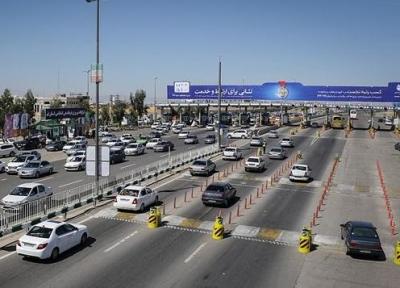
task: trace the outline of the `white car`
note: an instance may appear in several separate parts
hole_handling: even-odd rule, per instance
[[[393,125],[393,123],[391,119],[387,118],[385,120],[385,125]]]
[[[119,210],[128,210],[144,212],[147,207],[154,205],[158,203],[158,196],[157,192],[147,187],[131,185],[126,187],[117,194],[116,199],[113,206]]]
[[[74,139],[74,141],[77,141],[77,143],[82,143],[87,144],[88,142],[85,136],[76,136]]]
[[[230,138],[235,139],[235,138],[237,139],[241,138],[242,139],[246,139],[250,137],[250,133],[247,132],[249,131],[242,129],[238,130],[236,130],[227,134],[227,138],[232,139]]]
[[[139,143],[130,143],[132,144],[128,144],[126,148],[124,150],[125,155],[129,156],[130,155],[136,155],[143,154],[145,150],[145,146]]]
[[[289,176],[289,180],[294,181],[309,181],[311,178],[311,170],[308,165],[304,164],[296,164],[292,166],[291,171]]]
[[[18,151],[16,147],[11,143],[4,143],[0,144],[0,157],[14,157],[17,153]]]
[[[8,174],[18,174],[18,170],[22,167],[29,162],[34,160],[38,160],[36,156],[34,155],[17,155],[17,156],[7,163],[5,170],[7,173]]]
[[[161,124],[160,122],[156,121],[150,126],[151,129],[155,129],[159,127]]]
[[[243,157],[242,153],[239,149],[238,147],[228,147],[224,149],[223,154],[223,160],[238,160],[242,158]]]
[[[66,158],[66,162],[70,162],[74,157],[79,156],[86,156],[86,150],[79,150],[77,151],[70,156]]]
[[[124,143],[120,140],[116,138],[112,139],[111,139],[107,142],[106,143],[107,146],[112,147],[117,145],[117,143],[122,143],[122,144]]]
[[[69,150],[78,144],[84,144],[83,142],[76,140],[72,140],[68,142],[63,146],[63,151],[65,152]]]
[[[258,157],[252,156],[247,159],[245,163],[245,171],[256,171],[261,172],[265,170],[266,169],[266,165],[265,161],[262,157]]]
[[[101,141],[102,143],[106,143],[112,140],[117,140],[117,137],[115,135],[111,134],[106,134],[106,136],[103,136],[101,139]]]
[[[161,142],[161,138],[153,138],[149,140],[146,144],[146,149],[153,149],[155,145],[156,145]]]
[[[64,151],[68,156],[70,156],[77,152],[77,151],[86,150],[86,144],[76,144],[69,149]]]
[[[5,171],[6,164],[4,162],[0,161],[0,173],[4,173]]]
[[[78,245],[85,246],[88,236],[88,230],[85,225],[68,223],[52,220],[48,220],[31,227],[28,232],[17,241],[16,248],[17,255],[32,257],[42,259],[47,259],[56,260],[60,254]]]
[[[190,133],[189,131],[181,131],[178,135],[178,139],[186,139],[187,137]]]
[[[282,138],[280,142],[279,142],[281,147],[294,147],[294,141],[290,138]]]
[[[135,142],[135,138],[132,135],[128,134],[129,135],[124,134],[120,139],[123,143],[127,145],[127,144]]]
[[[70,161],[65,163],[64,166],[65,170],[68,171],[76,171],[85,170],[86,166],[86,157],[84,156],[74,156]]]
[[[277,130],[270,130],[270,131],[266,133],[266,136],[269,138],[279,138],[279,135]]]
[[[208,131],[214,131],[215,127],[213,124],[207,124],[206,129]]]
[[[47,187],[40,183],[23,183],[16,187],[6,196],[1,200],[1,205],[6,208],[15,208],[23,204],[51,196],[53,193],[51,188]]]
[[[175,134],[179,134],[182,130],[182,128],[175,126],[172,128],[172,132]]]

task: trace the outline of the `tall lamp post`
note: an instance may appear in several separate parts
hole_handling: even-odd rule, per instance
[[[221,96],[222,92],[221,85],[221,59],[219,59],[219,73],[218,90],[218,147],[220,150],[221,146]]]
[[[95,178],[96,194],[100,193],[99,192],[99,168],[100,164],[99,141],[99,85],[101,80],[98,74],[99,72],[99,41],[100,35],[99,31],[100,17],[100,0],[85,0],[89,3],[95,1],[97,5],[96,28],[96,97],[95,120]]]
[[[154,77],[154,121],[157,121],[157,107],[156,109],[157,101],[157,81],[158,77]]]

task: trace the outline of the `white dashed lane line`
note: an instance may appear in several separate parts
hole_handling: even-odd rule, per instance
[[[79,183],[83,181],[83,179],[79,179],[81,180],[77,180],[66,184],[64,184],[57,187],[61,188],[71,185]]]
[[[187,263],[200,252],[200,250],[204,248],[205,245],[206,247],[207,242],[206,242],[202,244],[191,254],[191,255],[184,260],[185,265]]]
[[[132,166],[135,166],[137,164],[131,164],[124,166],[120,167],[120,170],[122,170]]]
[[[104,250],[104,253],[108,253],[110,251],[123,243],[138,233],[137,229],[136,231],[135,231],[129,235],[119,241],[108,248]]]

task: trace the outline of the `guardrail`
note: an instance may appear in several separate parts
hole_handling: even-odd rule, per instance
[[[74,209],[101,199],[114,193],[126,186],[132,184],[139,184],[144,181],[160,175],[183,165],[187,164],[196,159],[214,154],[220,152],[218,145],[212,145],[171,156],[164,159],[148,165],[121,173],[115,176],[102,179],[99,182],[99,191],[96,191],[95,183],[93,182],[55,194],[51,196],[10,208],[2,208],[0,215],[0,236],[23,229],[23,227],[30,226],[60,214],[64,214],[70,210]]]

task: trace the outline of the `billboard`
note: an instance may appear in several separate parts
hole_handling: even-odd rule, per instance
[[[221,90],[222,100],[241,100],[276,101],[298,101],[305,102],[309,101],[314,102],[360,102],[391,103],[400,102],[400,82],[392,82],[385,86],[306,86],[298,82],[290,82],[280,81],[278,82],[270,82],[259,85],[222,85]],[[175,85],[167,85],[167,97],[171,100],[218,100],[218,85],[191,85],[184,92],[175,89]]]
[[[45,118],[48,119],[53,119],[72,118],[76,118],[85,117],[86,113],[86,110],[82,108],[51,108],[49,109],[45,109]]]

